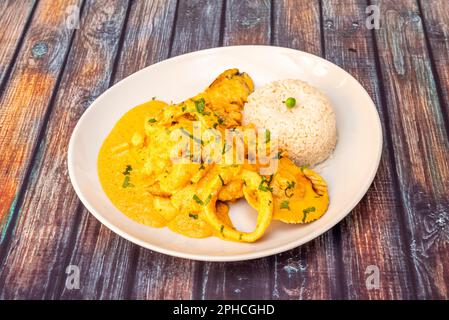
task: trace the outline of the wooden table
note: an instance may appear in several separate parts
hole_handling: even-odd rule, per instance
[[[0,298],[67,299],[241,299],[449,299],[449,1],[445,0],[285,0],[216,0],[204,1],[182,0],[122,1],[90,0],[2,0],[0,7]],[[377,177],[366,196],[347,218],[329,232],[305,245],[284,253],[253,261],[230,263],[206,263],[174,258],[141,248],[117,236],[102,225],[83,207],[71,186],[67,170],[67,146],[75,124],[94,99],[119,80],[144,67],[169,57],[205,48],[240,44],[268,44],[293,48],[322,56],[347,70],[363,84],[377,105],[384,129],[384,151]],[[367,5],[380,5],[380,30],[369,29],[365,26]],[[66,285],[66,267],[74,264],[80,269],[80,288],[69,290]],[[367,280],[377,267],[380,275],[379,287],[367,286]],[[81,21],[76,29],[76,9],[80,9]]]

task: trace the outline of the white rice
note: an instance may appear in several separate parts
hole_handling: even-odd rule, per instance
[[[244,124],[253,123],[257,128],[270,130],[271,136],[277,138],[280,147],[288,152],[289,156],[298,165],[305,165],[312,166],[327,159],[335,147],[337,139],[336,118],[329,99],[319,90],[300,80],[289,79],[272,82],[256,90],[249,96],[244,108]],[[287,108],[284,102],[289,97],[296,98],[296,106],[291,109]]]

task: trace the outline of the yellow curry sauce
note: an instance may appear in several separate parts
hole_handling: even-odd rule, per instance
[[[142,224],[154,227],[168,227],[173,231],[189,237],[200,238],[214,236],[233,241],[254,242],[262,236],[273,219],[288,223],[308,223],[321,217],[327,209],[329,201],[326,183],[319,175],[307,168],[299,168],[289,159],[284,151],[268,155],[268,159],[280,160],[277,170],[269,176],[260,174],[260,164],[228,164],[222,161],[209,163],[176,163],[170,159],[174,144],[170,137],[175,130],[181,130],[183,136],[193,143],[210,146],[213,140],[203,140],[193,136],[192,125],[195,121],[200,121],[206,129],[213,128],[221,132],[244,129],[241,124],[241,112],[247,97],[253,90],[253,84],[248,75],[233,68],[224,72],[202,93],[178,104],[169,105],[161,101],[151,101],[131,109],[119,120],[103,143],[98,158],[99,178],[105,192],[116,207],[130,218]],[[227,204],[243,197],[259,212],[256,229],[248,233],[236,230],[229,218],[229,208]],[[233,153],[233,148],[227,148],[225,143],[219,149],[223,156]]]
[[[122,212],[132,219],[140,223],[154,227],[162,227],[166,225],[166,219],[153,210],[153,197],[146,189],[147,182],[144,175],[140,174],[146,159],[147,148],[135,148],[131,143],[133,137],[136,132],[144,136],[144,119],[150,117],[166,106],[166,103],[158,101],[152,101],[138,106],[127,112],[116,124],[109,135],[105,140],[100,150],[98,158],[98,169],[100,181],[104,190],[114,205]]]

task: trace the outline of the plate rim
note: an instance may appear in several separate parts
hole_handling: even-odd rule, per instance
[[[237,45],[231,46],[217,47],[194,51],[166,59],[147,66],[133,73],[122,79],[110,87],[97,97],[91,105],[86,109],[78,120],[72,132],[68,148],[67,157],[68,170],[70,181],[78,197],[82,203],[95,218],[112,231],[121,237],[133,243],[150,250],[175,257],[199,261],[218,262],[227,262],[252,260],[269,256],[287,251],[300,246],[316,238],[329,231],[349,215],[352,211],[363,198],[368,191],[373,182],[378,170],[382,156],[383,144],[383,130],[379,113],[373,100],[361,83],[347,71],[330,61],[310,53],[286,47],[266,45]],[[93,109],[92,107],[101,102],[105,95],[116,86],[120,87],[124,81],[131,81],[133,77],[157,65],[166,64],[182,59],[188,56],[192,57],[203,54],[211,53],[218,51],[246,48],[259,48],[265,50],[284,50],[305,55],[338,69],[349,77],[353,79],[363,94],[371,102],[368,107],[374,111],[377,130],[377,137],[378,141],[376,153],[377,157],[375,165],[365,180],[365,184],[361,187],[351,203],[343,209],[339,210],[341,212],[346,212],[339,217],[331,221],[316,231],[308,234],[295,241],[279,246],[254,252],[220,256],[187,253],[165,248],[145,242],[122,230],[118,227],[111,223],[94,209],[85,197],[77,181],[73,160],[74,142],[83,121]]]

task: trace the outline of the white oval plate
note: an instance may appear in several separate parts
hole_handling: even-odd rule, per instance
[[[363,87],[349,74],[337,66],[317,56],[291,49],[267,46],[236,46],[204,50],[172,58],[145,68],[114,85],[95,100],[80,119],[72,135],[68,152],[68,164],[70,177],[75,190],[82,202],[97,219],[117,234],[143,247],[166,254],[184,258],[209,261],[234,261],[258,258],[282,252],[306,243],[330,229],[347,215],[363,197],[374,178],[380,161],[382,146],[382,133],[380,121],[375,105]],[[200,92],[217,76],[226,69],[235,67],[246,72],[252,77],[257,87],[275,80],[291,78],[304,80],[323,91],[330,98],[336,113],[339,139],[333,155],[316,169],[329,183],[330,203],[328,211],[321,219],[306,225],[289,225],[274,221],[262,239],[252,244],[229,242],[216,238],[196,239],[188,238],[172,232],[167,228],[152,228],[133,221],[120,212],[110,201],[101,187],[97,171],[97,157],[102,143],[115,124],[125,112],[137,105],[149,100],[154,96],[161,100],[179,102]],[[255,225],[256,213],[242,200],[231,207],[231,216],[238,229],[247,231]]]

